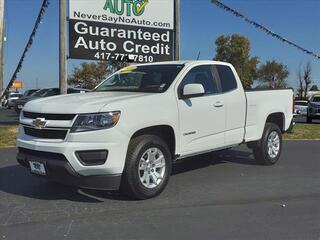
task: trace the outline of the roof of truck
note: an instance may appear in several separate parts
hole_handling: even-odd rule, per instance
[[[219,61],[207,60],[181,60],[179,61],[174,61],[156,62],[152,63],[138,64],[135,65],[168,65],[181,64],[185,65],[202,64],[213,64],[228,65],[232,65],[229,63]]]

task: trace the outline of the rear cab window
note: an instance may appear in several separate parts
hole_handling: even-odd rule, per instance
[[[232,70],[229,66],[225,65],[215,65],[215,67],[220,79],[220,81],[222,92],[223,93],[231,91],[237,89],[237,81],[234,74]]]

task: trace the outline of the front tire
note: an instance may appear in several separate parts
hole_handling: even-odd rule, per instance
[[[272,165],[276,163],[279,159],[281,154],[282,148],[282,133],[280,129],[276,124],[270,123],[266,123],[264,131],[262,138],[257,144],[253,150],[254,156],[257,161],[261,164],[266,165]]]
[[[163,191],[167,184],[171,173],[172,165],[172,159],[170,151],[166,143],[160,138],[154,135],[143,135],[135,138],[130,141],[127,154],[125,167],[121,185],[120,191],[132,198],[141,200],[151,198],[157,196]]]

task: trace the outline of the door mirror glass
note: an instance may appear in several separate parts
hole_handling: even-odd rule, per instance
[[[201,96],[205,94],[205,92],[204,88],[202,84],[194,83],[190,84],[188,84],[184,86],[182,95],[184,98],[188,98]]]

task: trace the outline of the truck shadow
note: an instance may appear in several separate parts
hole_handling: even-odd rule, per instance
[[[30,198],[44,200],[67,200],[75,202],[96,203],[103,202],[107,199],[111,200],[132,201],[132,200],[123,195],[122,195],[117,192],[113,192],[93,190],[80,190],[75,187],[71,187],[49,182],[44,178],[32,175],[24,168],[19,165],[13,165],[0,168],[0,197],[1,195],[1,191],[7,193]],[[232,150],[223,151],[201,155],[199,156],[184,159],[177,162],[173,165],[172,175],[182,174],[188,172],[207,167],[211,165],[230,163],[243,164],[251,165],[256,164],[251,156],[251,152]]]
[[[260,165],[253,159],[251,151],[227,150],[219,151],[188,158],[183,159],[176,162],[173,167],[172,175],[174,175],[207,167],[211,165],[230,163],[242,164],[249,165]]]
[[[0,191],[8,193],[25,197],[43,200],[67,200],[79,202],[89,202],[87,203],[101,202],[101,201],[84,195],[80,193],[77,188],[51,183],[44,179],[40,177],[34,176],[27,171],[28,170],[19,165],[15,165],[11,166],[0,168]]]

